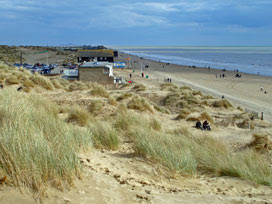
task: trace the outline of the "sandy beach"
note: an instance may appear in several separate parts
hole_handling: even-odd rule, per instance
[[[144,73],[148,75],[151,80],[162,81],[167,78],[171,78],[173,83],[180,85],[187,85],[203,92],[217,97],[221,97],[223,96],[234,104],[242,107],[249,111],[253,111],[258,113],[260,118],[262,111],[264,114],[264,119],[267,120],[272,121],[272,110],[271,106],[272,96],[272,77],[241,73],[242,77],[240,78],[235,78],[236,71],[224,71],[216,69],[200,68],[199,67],[193,68],[186,66],[165,63],[142,58]],[[140,70],[141,66],[141,59],[136,56],[130,55],[130,69]],[[124,60],[128,58],[128,54],[125,53],[121,53],[119,58]],[[226,77],[220,79],[220,74],[222,74],[224,73]],[[144,68],[146,64],[149,68]],[[263,91],[260,91],[261,87],[263,87]],[[264,93],[265,90],[267,94]]]

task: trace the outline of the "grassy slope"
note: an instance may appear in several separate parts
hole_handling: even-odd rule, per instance
[[[18,186],[27,186],[42,197],[48,184],[62,189],[66,184],[71,184],[74,178],[80,175],[80,163],[76,155],[81,149],[92,146],[92,140],[97,148],[119,149],[120,137],[129,137],[133,142],[135,154],[156,162],[160,162],[171,170],[183,174],[193,175],[199,173],[214,173],[218,175],[225,175],[238,177],[267,185],[272,185],[272,174],[271,169],[263,156],[254,150],[248,149],[238,152],[234,152],[227,148],[225,144],[210,137],[193,134],[189,126],[182,127],[178,130],[166,130],[156,118],[156,114],[169,114],[168,107],[181,106],[180,111],[186,108],[187,113],[179,119],[186,119],[188,114],[198,107],[207,105],[225,108],[231,108],[230,104],[224,102],[215,105],[214,99],[193,91],[186,87],[179,88],[175,86],[162,85],[161,89],[167,89],[169,94],[162,100],[160,105],[154,103],[142,96],[130,94],[125,97],[113,97],[102,87],[96,84],[76,82],[70,84],[60,79],[49,80],[48,78],[0,65],[1,80],[6,85],[11,84],[20,84],[29,88],[28,92],[33,89],[30,93],[18,92],[11,88],[6,88],[0,91],[0,154],[0,175],[7,176],[8,183]],[[93,102],[87,107],[81,106],[59,107],[54,103],[42,96],[34,93],[37,86],[46,90],[61,89],[68,92],[79,91],[87,91],[88,97],[99,97],[109,100],[109,106],[114,107],[115,115],[105,119],[98,118],[103,112],[104,107],[100,99]],[[60,111],[68,115],[63,119],[59,118]],[[198,117],[212,117],[204,112]],[[149,118],[145,115],[154,115]]]

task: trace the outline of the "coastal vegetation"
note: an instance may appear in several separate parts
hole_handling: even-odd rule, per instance
[[[46,194],[46,189],[50,186],[62,190],[72,185],[74,180],[82,177],[82,166],[78,154],[85,150],[93,151],[93,148],[117,151],[124,141],[128,141],[134,156],[141,157],[152,163],[158,163],[167,168],[169,172],[187,176],[194,176],[201,174],[212,176],[230,176],[252,181],[256,183],[272,186],[272,172],[268,155],[272,147],[268,136],[260,132],[254,134],[253,141],[239,148],[234,147],[220,138],[220,127],[225,129],[233,123],[238,130],[238,124],[244,123],[249,120],[249,115],[241,109],[236,109],[227,99],[217,99],[185,86],[180,87],[172,84],[164,83],[157,87],[158,94],[151,94],[146,91],[150,88],[146,85],[139,85],[122,87],[116,90],[108,90],[99,84],[76,81],[70,83],[57,77],[49,78],[1,64],[0,69],[1,83],[4,87],[0,92],[0,176],[6,179],[5,183],[19,188],[28,187],[37,198],[43,198]],[[195,121],[206,121],[212,124],[215,131],[208,132],[195,129]],[[252,124],[248,132],[253,135],[253,131],[261,127],[260,122]],[[18,86],[23,86],[22,91],[17,91]]]

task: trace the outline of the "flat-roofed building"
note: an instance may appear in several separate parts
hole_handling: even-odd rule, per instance
[[[108,62],[113,63],[115,57],[118,57],[118,52],[110,49],[87,49],[85,50],[78,50],[78,61],[79,63],[86,62],[94,61],[101,62]]]
[[[88,62],[79,66],[79,80],[84,81],[95,82],[106,85],[110,84],[114,84],[113,66],[108,63],[98,62]]]

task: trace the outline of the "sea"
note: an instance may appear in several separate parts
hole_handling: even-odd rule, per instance
[[[169,63],[192,66],[203,67],[209,67],[219,69],[224,69],[232,71],[239,69],[239,72],[243,72],[252,74],[256,74],[268,76],[272,76],[272,47],[196,47],[184,46],[150,47],[146,46],[142,47],[117,46],[112,48],[114,48],[124,52],[148,59]]]

